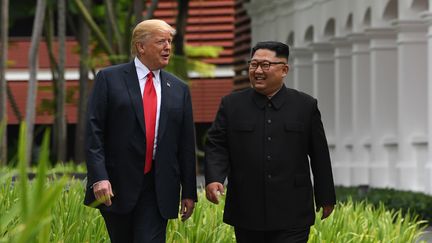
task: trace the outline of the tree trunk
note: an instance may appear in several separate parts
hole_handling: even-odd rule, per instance
[[[176,55],[178,59],[185,59],[183,60],[176,61],[175,65],[176,73],[180,78],[184,79],[188,79],[186,57],[184,49],[184,38],[186,30],[188,13],[189,5],[189,0],[178,0],[178,8],[177,6],[178,11],[176,21],[176,34],[173,39],[174,49],[174,55]]]
[[[66,5],[65,0],[57,0],[58,6],[58,46],[59,50],[58,65],[58,79],[56,83],[57,88],[56,107],[55,119],[56,121],[56,135],[55,139],[57,150],[57,162],[66,162],[67,134],[67,126],[65,110],[66,85],[65,84],[65,62],[66,56],[65,52],[66,22]]]
[[[29,51],[29,66],[30,76],[28,88],[28,94],[26,106],[26,121],[27,127],[26,136],[27,142],[26,140],[25,160],[24,162],[30,165],[31,161],[33,142],[33,137],[35,117],[36,104],[37,88],[37,77],[36,77],[38,66],[38,57],[39,45],[44,22],[45,13],[46,5],[46,0],[37,0],[35,19],[34,19],[32,36],[31,41],[31,45]]]
[[[77,117],[78,117],[76,129],[75,140],[75,163],[81,163],[85,161],[85,150],[84,143],[85,145],[86,123],[87,106],[88,98],[88,81],[89,69],[88,65],[89,55],[89,49],[90,31],[88,27],[82,18],[79,21],[80,30],[79,34],[80,56],[80,66],[79,91],[78,112]],[[90,0],[84,0],[83,4],[84,4],[86,8],[90,8]]]
[[[9,15],[8,17],[9,9],[9,0],[2,0],[1,3],[1,32],[0,36],[1,47],[0,52],[2,53],[0,59],[0,165],[6,165],[7,161],[7,104],[6,106],[7,98],[7,88],[6,73],[8,53],[8,23]]]
[[[102,48],[106,51],[109,56],[114,56],[115,52],[112,48],[112,47],[107,40],[106,36],[104,35],[102,31],[92,17],[89,9],[85,7],[81,0],[74,0],[76,4],[78,12],[92,31],[94,32],[95,36],[95,37],[99,42],[100,43]]]
[[[51,145],[51,149],[50,158],[52,161],[56,161],[58,157],[58,126],[57,112],[58,93],[58,89],[57,85],[59,78],[59,67],[54,52],[54,34],[55,30],[54,23],[54,9],[57,8],[54,3],[49,3],[46,10],[46,14],[43,31],[47,48],[50,64],[50,68],[52,76],[53,107],[54,120],[53,125],[53,141],[54,141]]]
[[[152,0],[151,3],[150,7],[147,9],[146,14],[146,18],[144,19],[149,19],[153,18],[154,14],[154,12],[156,9],[158,4],[158,0]]]
[[[145,4],[143,0],[134,0],[133,8],[135,20],[135,26],[143,20],[143,12],[145,8]]]
[[[125,53],[124,48],[123,40],[122,36],[118,27],[118,23],[116,15],[114,9],[113,1],[111,0],[105,0],[105,3],[107,15],[108,20],[114,35],[114,43],[113,47],[115,45],[117,46],[117,50],[120,55],[126,55],[126,57],[120,57],[121,61],[125,61],[126,58],[127,60],[128,54],[129,53]]]
[[[54,6],[52,5],[48,5],[47,8],[46,12],[46,16],[44,24],[44,35],[48,53],[50,64],[50,66],[52,77],[53,84],[54,100],[57,96],[57,92],[55,84],[57,82],[58,78],[58,69],[59,69],[57,60],[56,59],[54,52],[53,42],[54,36],[54,12],[53,10]]]
[[[126,31],[124,36],[125,50],[129,51],[128,53],[128,57],[131,57],[130,49],[131,49],[130,43],[132,30],[134,29],[137,24],[144,20],[143,13],[145,9],[147,0],[133,0],[133,3],[130,8],[127,14],[127,15],[124,28]]]

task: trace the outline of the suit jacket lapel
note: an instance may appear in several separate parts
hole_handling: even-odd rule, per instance
[[[143,108],[142,94],[141,93],[138,79],[134,62],[133,60],[124,70],[124,80],[136,115],[140,125],[145,135],[144,113]]]
[[[168,119],[169,113],[169,111],[168,111],[171,93],[171,85],[170,81],[167,76],[163,70],[162,69],[160,73],[161,87],[161,98],[160,115],[159,120],[158,137],[157,141],[159,142],[163,135],[166,129],[166,123]]]

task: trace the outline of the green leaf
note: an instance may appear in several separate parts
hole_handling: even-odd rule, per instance
[[[28,141],[27,140],[26,135],[27,127],[25,122],[23,122],[20,126],[19,138],[18,153],[19,180],[19,184],[21,200],[20,199],[21,204],[21,208],[22,214],[23,219],[26,220],[28,216],[28,184],[27,169],[27,165],[29,164],[26,158],[26,146]]]
[[[185,48],[186,55],[189,57],[209,57],[214,58],[218,57],[223,50],[223,47],[217,46],[194,46],[186,45]]]

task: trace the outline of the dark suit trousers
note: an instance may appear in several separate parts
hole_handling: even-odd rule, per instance
[[[287,230],[265,231],[259,231],[243,229],[238,227],[234,227],[235,230],[236,240],[239,243],[306,243],[308,240],[310,228],[303,229]]]
[[[166,238],[166,232],[167,220],[162,217],[157,206],[154,184],[154,180],[153,171],[144,176],[144,181],[140,196],[134,209],[129,214],[118,214],[110,212],[101,212],[105,222],[112,243],[164,243]]]

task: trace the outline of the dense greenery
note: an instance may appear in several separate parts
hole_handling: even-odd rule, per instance
[[[427,220],[431,225],[432,221],[432,197],[428,195],[419,192],[403,191],[392,189],[387,189],[358,187],[336,187],[337,200],[342,201],[347,201],[350,197],[355,202],[365,201],[373,205],[378,206],[382,203],[387,208],[393,210],[397,210],[401,209],[402,213],[405,214],[409,212],[419,215],[420,219]]]
[[[0,182],[0,211],[2,215],[0,219],[0,242],[108,242],[108,237],[101,217],[97,210],[86,207],[82,204],[83,199],[84,185],[82,181],[62,178],[47,181],[41,177],[32,181],[20,180],[12,182],[12,172],[2,176]],[[315,226],[311,228],[310,242],[416,242],[424,226],[423,222],[407,214],[403,216],[401,211],[388,210],[381,204],[378,208],[365,202],[355,202],[349,200],[338,204],[335,211],[328,219],[321,221],[318,213]],[[231,227],[222,223],[223,203],[216,205],[212,204],[205,199],[203,191],[200,191],[199,198],[194,214],[189,220],[184,223],[179,220],[171,220],[168,226],[167,242],[190,243],[198,242],[209,243],[219,242],[224,243],[235,242],[234,234]]]
[[[28,170],[23,158],[26,138],[22,129],[17,157],[19,162],[17,169],[7,168],[0,168],[0,242],[66,242],[70,243],[79,242],[108,242],[108,236],[101,217],[97,210],[82,205],[84,193],[84,182],[80,180],[75,180],[65,176],[57,177],[58,172],[66,172],[77,169],[72,166],[64,166],[59,169],[48,170],[49,141],[49,133],[45,134],[40,152],[36,177],[32,180],[28,179]],[[311,229],[309,242],[357,242],[361,243],[384,242],[402,243],[416,242],[425,226],[425,221],[420,221],[409,213],[403,214],[402,211],[389,210],[382,204],[375,206],[366,201],[356,202],[348,198],[346,202],[339,202],[333,214],[327,219],[322,221],[318,212],[315,224]],[[199,201],[191,218],[184,223],[178,219],[170,221],[167,230],[167,242],[180,243],[225,243],[236,242],[232,227],[222,223],[224,200],[218,205],[212,204],[205,199],[202,189],[199,194]]]
[[[377,207],[364,201],[362,202],[354,202],[350,199],[346,202],[339,202],[334,213],[327,219],[323,221],[317,219],[314,226],[311,228],[311,232],[308,243],[337,242],[373,243],[375,242],[410,243],[418,242],[421,232],[425,227],[425,221],[418,221],[417,217],[407,214],[403,215],[401,211],[388,210],[382,203]]]

